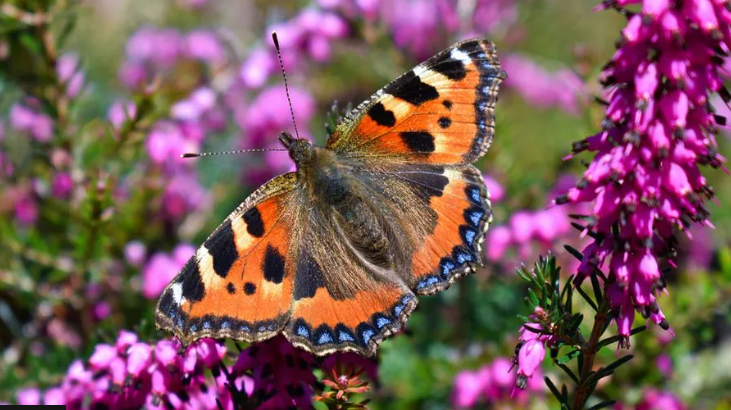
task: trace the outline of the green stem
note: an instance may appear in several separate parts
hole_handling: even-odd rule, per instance
[[[580,370],[579,379],[579,383],[574,394],[574,398],[572,408],[574,410],[579,410],[583,409],[592,387],[588,381],[593,372],[593,367],[596,354],[598,350],[598,344],[605,329],[607,320],[609,320],[609,306],[606,300],[600,306],[595,316],[593,327],[588,342],[584,343],[581,348],[583,352],[583,365]]]

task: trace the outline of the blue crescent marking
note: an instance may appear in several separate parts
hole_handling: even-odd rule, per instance
[[[484,214],[480,211],[472,211],[474,212],[470,213],[470,218],[474,225],[476,226],[478,225],[480,220],[483,215]]]
[[[473,201],[477,203],[480,203],[481,198],[480,197],[480,192],[478,188],[473,188],[471,192],[471,196]]]
[[[392,321],[384,317],[379,317],[376,322],[376,324],[379,329],[382,328],[388,324],[392,323]]]
[[[345,332],[341,331],[340,331],[338,335],[338,338],[341,343],[346,342],[353,342],[354,340],[354,338],[349,334]]]
[[[308,329],[304,326],[300,325],[297,329],[297,334],[302,337],[310,339],[309,338],[309,333]]]
[[[320,344],[332,343],[333,342],[332,338],[330,334],[326,332],[323,332],[319,337],[317,343]]]
[[[375,333],[372,330],[368,329],[366,330],[364,330],[361,335],[364,340],[365,344],[367,345]]]
[[[470,243],[470,246],[473,242],[476,235],[476,232],[471,230],[467,230],[465,233],[465,238],[469,245]]]

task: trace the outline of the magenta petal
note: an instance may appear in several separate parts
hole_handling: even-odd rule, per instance
[[[531,377],[536,370],[541,364],[545,356],[545,348],[542,342],[536,339],[533,339],[523,344],[518,353],[518,373],[527,377]]]

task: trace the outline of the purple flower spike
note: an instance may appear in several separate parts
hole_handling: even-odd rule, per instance
[[[613,125],[610,129],[574,145],[573,152],[592,151],[596,154],[579,183],[560,202],[593,203],[586,228],[593,231],[594,242],[585,247],[577,278],[578,283],[598,270],[609,266],[605,288],[613,310],[618,333],[623,337],[620,346],[627,347],[635,310],[664,329],[670,328],[655,298],[664,288],[663,270],[674,267],[674,232],[677,228],[688,229],[691,222],[710,227],[704,201],[712,198],[713,192],[700,170],[701,164],[721,168],[725,159],[718,154],[714,135],[720,127],[708,101],[711,94],[727,95],[720,74],[723,62],[722,54],[731,52],[731,15],[725,7],[726,1],[692,0],[677,2],[666,0],[641,0],[641,13],[633,14],[622,33],[623,40],[601,77],[609,101],[605,111],[606,123]],[[603,4],[621,8],[630,3],[611,0]]]

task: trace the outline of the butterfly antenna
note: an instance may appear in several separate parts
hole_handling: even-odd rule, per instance
[[[282,151],[287,151],[287,149],[281,148],[265,148],[263,149],[247,149],[228,151],[211,152],[193,153],[185,153],[180,156],[182,158],[191,158],[207,156],[226,155],[257,152]]]
[[[277,35],[275,31],[272,32],[272,37],[277,53],[284,82],[285,90],[289,106],[296,137],[299,139],[299,136],[297,127],[293,108],[288,87],[287,79],[280,48]]]

